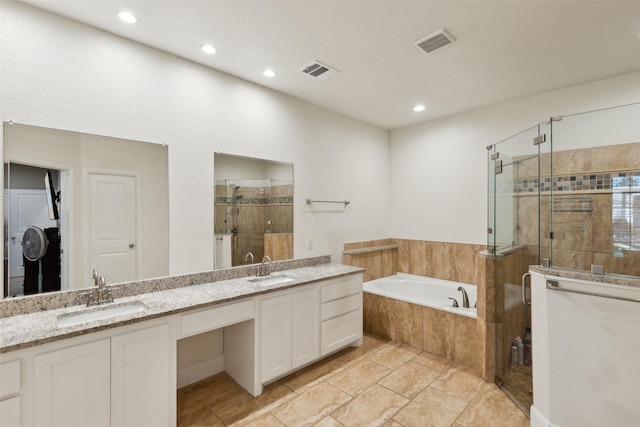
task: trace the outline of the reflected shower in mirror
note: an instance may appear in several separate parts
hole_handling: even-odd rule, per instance
[[[168,149],[164,145],[4,122],[4,237],[5,284],[2,296],[17,296],[57,290],[79,289],[91,286],[92,271],[96,268],[109,284],[168,275]]]
[[[263,257],[268,256],[271,261],[293,259],[293,164],[215,153],[214,165],[215,187],[215,268],[225,268],[262,261]]]

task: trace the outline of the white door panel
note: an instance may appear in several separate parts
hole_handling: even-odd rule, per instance
[[[26,229],[31,226],[36,226],[41,228],[56,227],[56,220],[49,220],[48,208],[45,190],[10,189],[10,216],[9,271],[10,277],[19,277],[24,276],[24,271],[21,242]]]
[[[136,176],[98,173],[89,173],[88,188],[89,194],[87,219],[89,223],[89,264],[86,268],[86,276],[90,278],[91,270],[96,269],[111,283],[136,280],[137,223],[137,189]]]

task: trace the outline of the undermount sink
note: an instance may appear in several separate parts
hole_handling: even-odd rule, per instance
[[[293,282],[295,279],[292,278],[285,275],[276,275],[272,276],[268,276],[258,277],[248,280],[251,282],[257,284],[261,286],[268,286]]]
[[[136,301],[131,302],[121,303],[94,307],[71,313],[60,314],[57,319],[57,323],[58,327],[67,327],[98,320],[103,320],[111,318],[145,311],[147,308],[142,302]]]

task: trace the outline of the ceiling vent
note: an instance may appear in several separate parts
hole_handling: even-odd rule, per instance
[[[452,43],[456,41],[454,37],[444,29],[441,29],[429,35],[414,42],[414,46],[415,45],[426,53],[430,53],[442,47]]]
[[[320,61],[316,61],[304,67],[301,71],[306,74],[317,79],[321,80],[325,80],[333,76],[338,75],[339,71],[319,62]]]

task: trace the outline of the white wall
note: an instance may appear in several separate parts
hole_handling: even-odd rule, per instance
[[[389,234],[389,212],[388,131],[350,119],[259,86],[20,3],[2,2],[0,95],[2,99],[0,118],[5,121],[167,144],[169,149],[170,274],[176,274],[213,269],[214,151],[294,163],[295,183],[294,251],[295,258],[331,254],[334,261],[341,261],[342,242],[385,237]],[[312,212],[303,202],[308,197],[322,199],[349,199],[353,202],[344,213]],[[312,238],[312,250],[305,249],[306,238]]]
[[[487,213],[486,193],[487,189],[487,147],[548,119],[553,116],[572,114],[636,102],[640,102],[640,72],[624,75],[487,107],[425,123],[392,131],[390,150],[390,200],[391,212],[390,235],[394,237],[465,243],[486,243]]]

